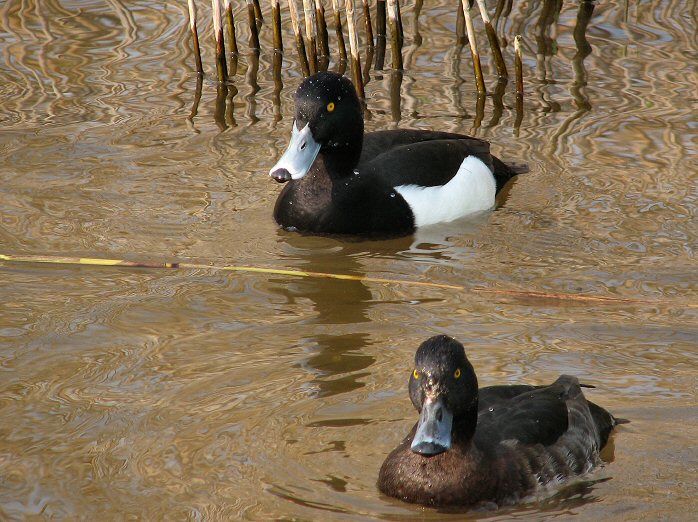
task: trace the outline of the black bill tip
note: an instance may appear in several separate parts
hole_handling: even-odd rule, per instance
[[[421,442],[417,444],[412,446],[411,448],[413,452],[426,456],[431,456],[439,454],[444,452],[450,449],[442,445],[431,442]]]
[[[279,183],[284,183],[292,180],[291,173],[286,169],[283,168],[273,171],[270,175],[273,179]]]

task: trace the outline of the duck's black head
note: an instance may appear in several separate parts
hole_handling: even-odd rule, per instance
[[[465,355],[463,345],[451,337],[441,335],[430,338],[420,345],[415,356],[415,366],[409,382],[410,397],[415,407],[420,413],[420,418],[411,447],[413,451],[428,456],[437,454],[450,449],[452,433],[467,440],[474,433],[477,417],[478,395],[478,381],[472,366]]]
[[[337,73],[327,71],[318,73],[304,80],[295,92],[295,119],[290,143],[284,155],[270,171],[270,176],[280,182],[301,179],[310,169],[318,154],[324,155],[325,167],[331,175],[341,176],[350,173],[357,164],[361,153],[364,130],[362,108],[354,87],[349,79]]]

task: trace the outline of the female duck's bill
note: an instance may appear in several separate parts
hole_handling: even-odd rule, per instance
[[[453,413],[446,405],[442,397],[427,397],[423,405],[415,435],[411,444],[411,448],[414,452],[425,456],[438,454],[448,450],[451,445],[451,434],[453,419]]]
[[[291,138],[288,147],[280,159],[270,170],[269,175],[279,183],[283,183],[292,180],[298,180],[304,177],[310,169],[320,150],[321,145],[315,141],[308,123],[300,130],[297,127],[297,122],[294,121]]]
[[[568,478],[583,475],[600,463],[599,452],[605,445],[613,428],[621,421],[585,398],[576,377],[562,375],[554,383],[544,386],[519,385],[478,387],[477,378],[461,343],[447,336],[435,336],[421,344],[415,355],[415,365],[409,383],[409,395],[420,416],[418,422],[401,444],[388,455],[379,472],[378,487],[384,493],[405,501],[434,506],[508,505],[534,495],[547,492]]]

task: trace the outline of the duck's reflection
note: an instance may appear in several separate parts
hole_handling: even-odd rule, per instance
[[[277,290],[291,303],[310,299],[315,316],[303,320],[304,324],[316,324],[325,326],[317,334],[299,340],[300,346],[308,355],[296,365],[313,374],[310,392],[322,397],[348,392],[364,386],[360,380],[369,374],[362,371],[374,364],[375,358],[362,353],[363,349],[370,344],[369,334],[362,332],[346,332],[347,328],[339,325],[355,325],[370,322],[368,313],[373,297],[372,293],[363,282],[320,278],[303,278],[290,281]],[[289,249],[293,251],[292,257],[296,259],[295,267],[303,270],[319,272],[333,272],[360,276],[364,274],[355,256],[347,255],[345,247],[318,248],[319,239],[292,235],[280,230]]]
[[[304,325],[319,325],[311,330],[317,333],[299,339],[298,345],[307,355],[296,365],[313,375],[310,392],[321,398],[351,391],[365,386],[362,380],[370,373],[365,370],[375,363],[375,357],[365,354],[365,348],[371,344],[370,329],[364,324],[371,322],[370,309],[377,301],[369,288],[361,281],[310,277],[290,280],[274,289],[290,303],[310,302],[314,315],[300,321]],[[340,273],[360,277],[367,275],[359,260],[366,251],[365,243],[337,242],[321,238],[303,236],[279,230],[293,268],[307,271]],[[407,249],[411,241],[408,237],[388,242]]]

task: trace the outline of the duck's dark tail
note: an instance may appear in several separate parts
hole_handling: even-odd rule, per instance
[[[513,177],[530,171],[527,164],[515,162],[504,162],[493,156],[494,172],[494,176],[496,180],[497,188],[497,192]]]

